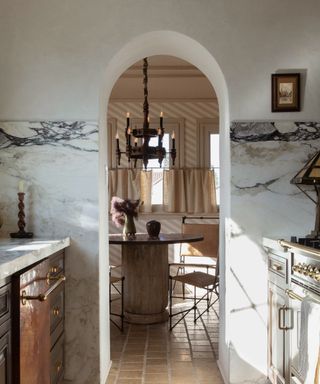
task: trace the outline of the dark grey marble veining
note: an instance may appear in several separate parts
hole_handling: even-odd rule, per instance
[[[32,122],[24,123],[25,128],[21,135],[10,132],[5,122],[0,123],[0,149],[5,149],[11,147],[18,147],[41,146],[45,145],[69,147],[73,149],[89,152],[97,152],[98,150],[97,145],[92,146],[92,142],[96,141],[95,137],[98,133],[98,128],[96,123],[89,123],[82,121],[67,122],[65,121],[42,121],[40,122]],[[87,144],[90,140],[90,145]]]
[[[288,123],[284,122],[232,122],[230,129],[230,135],[231,141],[238,142],[248,142],[271,141],[283,141],[287,142],[292,141],[306,141],[320,139],[320,122],[292,122]]]

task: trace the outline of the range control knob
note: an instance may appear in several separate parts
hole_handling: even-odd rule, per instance
[[[298,264],[294,265],[293,264],[292,270],[293,272],[302,273],[303,267],[301,263]]]
[[[314,275],[314,270],[311,264],[310,266],[309,264],[308,269],[308,275],[309,277],[313,277]]]
[[[318,282],[319,280],[320,282],[320,272],[318,268],[314,268],[313,273],[313,279]]]
[[[309,273],[308,268],[310,267],[305,264],[303,264],[303,273],[306,277]]]

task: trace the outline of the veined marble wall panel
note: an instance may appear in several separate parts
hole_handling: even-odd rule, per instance
[[[320,123],[270,122],[234,122],[231,127],[231,193],[232,227],[231,252],[231,279],[228,288],[229,292],[238,292],[231,297],[231,315],[230,383],[248,383],[248,372],[252,372],[251,377],[257,377],[252,383],[265,383],[267,355],[267,260],[261,244],[263,236],[290,239],[290,235],[305,236],[313,229],[315,218],[315,205],[294,185],[289,182],[316,151],[320,149]]]
[[[193,101],[187,102],[183,101],[174,101],[172,102],[150,102],[149,109],[151,119],[155,118],[159,118],[161,110],[164,114],[164,129],[166,122],[166,118],[185,118],[185,140],[184,144],[185,150],[185,167],[192,167],[197,166],[197,148],[196,143],[198,142],[197,131],[197,119],[210,118],[219,118],[219,110],[217,101],[207,102],[201,101],[197,102]],[[129,112],[132,118],[143,118],[142,102],[114,102],[110,101],[108,108],[108,118],[114,118],[117,122],[117,127],[120,132],[124,132],[126,125],[126,113]],[[120,143],[121,148],[125,148],[125,144],[124,141]]]
[[[1,182],[0,199],[0,215],[4,223],[0,231],[0,237],[6,237],[17,230],[17,196],[19,180],[25,180],[26,229],[34,232],[35,236],[48,238],[71,237],[71,245],[66,252],[66,330],[65,334],[66,346],[66,369],[65,378],[77,384],[89,384],[98,382],[99,372],[99,346],[98,259],[98,129],[96,123],[59,121],[55,122],[41,121],[43,122],[0,122],[0,178]]]

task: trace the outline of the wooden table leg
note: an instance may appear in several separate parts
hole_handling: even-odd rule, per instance
[[[124,284],[124,300],[125,320],[131,323],[148,324],[157,323],[167,321],[168,317],[168,313],[166,309],[168,302],[168,244],[152,244],[144,245],[122,244],[122,260],[123,272],[125,277]]]

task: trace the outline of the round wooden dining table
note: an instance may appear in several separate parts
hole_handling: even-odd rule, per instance
[[[168,317],[168,312],[166,309],[168,302],[168,245],[178,243],[190,243],[204,240],[202,235],[193,235],[178,233],[173,233],[169,234],[160,234],[158,238],[150,238],[148,234],[137,234],[134,239],[127,238],[119,234],[109,234],[109,244],[120,244],[122,251],[122,272],[124,276],[124,312],[125,320],[130,323],[147,324],[152,324],[167,321]]]

